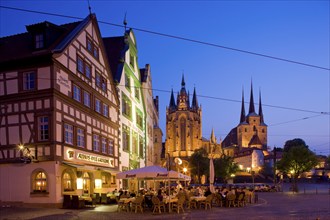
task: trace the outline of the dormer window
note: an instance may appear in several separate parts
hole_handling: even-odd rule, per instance
[[[86,44],[88,45],[86,45],[88,52],[92,55],[93,55],[94,58],[99,59],[99,49],[97,45],[93,42],[91,38],[87,37]]]
[[[35,35],[35,49],[40,49],[44,48],[44,35],[45,34],[39,33]]]

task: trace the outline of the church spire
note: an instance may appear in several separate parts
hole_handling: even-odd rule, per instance
[[[250,98],[249,113],[249,114],[254,113],[255,113],[254,102],[253,94],[253,90],[252,79],[251,82],[251,87]]]
[[[259,89],[259,109],[260,123],[264,123],[264,120],[262,108],[261,96],[261,92]]]
[[[174,96],[173,90],[172,88],[170,101],[169,108],[171,109],[176,108],[176,106]]]
[[[195,86],[194,88],[193,96],[192,103],[192,108],[194,109],[198,109],[198,104],[196,92]]]
[[[182,88],[185,88],[185,85],[184,74],[182,74],[182,80],[181,84]]]
[[[212,130],[210,140],[211,143],[216,144],[216,138],[214,134],[214,130],[212,127]]]
[[[242,123],[246,121],[245,112],[244,96],[244,88],[242,91],[242,103],[241,110],[240,123]]]

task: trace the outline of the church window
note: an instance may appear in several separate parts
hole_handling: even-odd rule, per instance
[[[181,150],[184,151],[186,150],[186,121],[183,117],[180,121],[180,129],[181,139],[180,137],[181,141]]]

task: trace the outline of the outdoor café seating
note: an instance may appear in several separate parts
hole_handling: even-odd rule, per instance
[[[134,210],[136,214],[138,210],[142,211],[140,212],[143,213],[143,207],[144,197],[142,196],[140,196],[138,197],[133,201],[131,203],[131,209],[133,212]]]
[[[207,196],[206,199],[199,202],[200,207],[204,206],[206,210],[209,206],[210,210],[212,207],[212,201],[214,196],[215,195],[211,194]]]
[[[160,201],[158,197],[154,196],[152,198],[153,208],[154,206],[153,211],[154,214],[156,210],[157,211],[160,213],[161,213],[161,211],[162,207],[165,213],[166,208],[165,207],[165,203]]]
[[[172,203],[172,210],[176,210],[178,214],[179,212],[180,214],[180,210],[181,208],[182,212],[184,212],[184,208],[183,207],[185,202],[185,198],[186,199],[184,195],[181,195],[178,199],[177,201]]]
[[[231,206],[235,207],[235,203],[236,195],[234,194],[227,194],[226,201],[226,205],[227,207],[231,207]]]

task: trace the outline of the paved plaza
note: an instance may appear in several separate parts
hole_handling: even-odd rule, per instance
[[[4,220],[35,219],[33,220],[82,219],[137,219],[215,219],[237,219],[241,220],[256,219],[279,219],[283,220],[288,219],[313,219],[330,220],[330,203],[329,184],[321,189],[310,187],[297,193],[287,192],[268,192],[258,193],[258,203],[248,204],[244,207],[233,207],[229,208],[221,207],[214,207],[210,210],[198,209],[194,210],[185,209],[185,212],[179,214],[175,213],[153,214],[150,210],[143,213],[117,212],[117,205],[99,205],[95,208],[77,210],[52,208],[30,208],[22,206],[0,207],[0,219]]]

